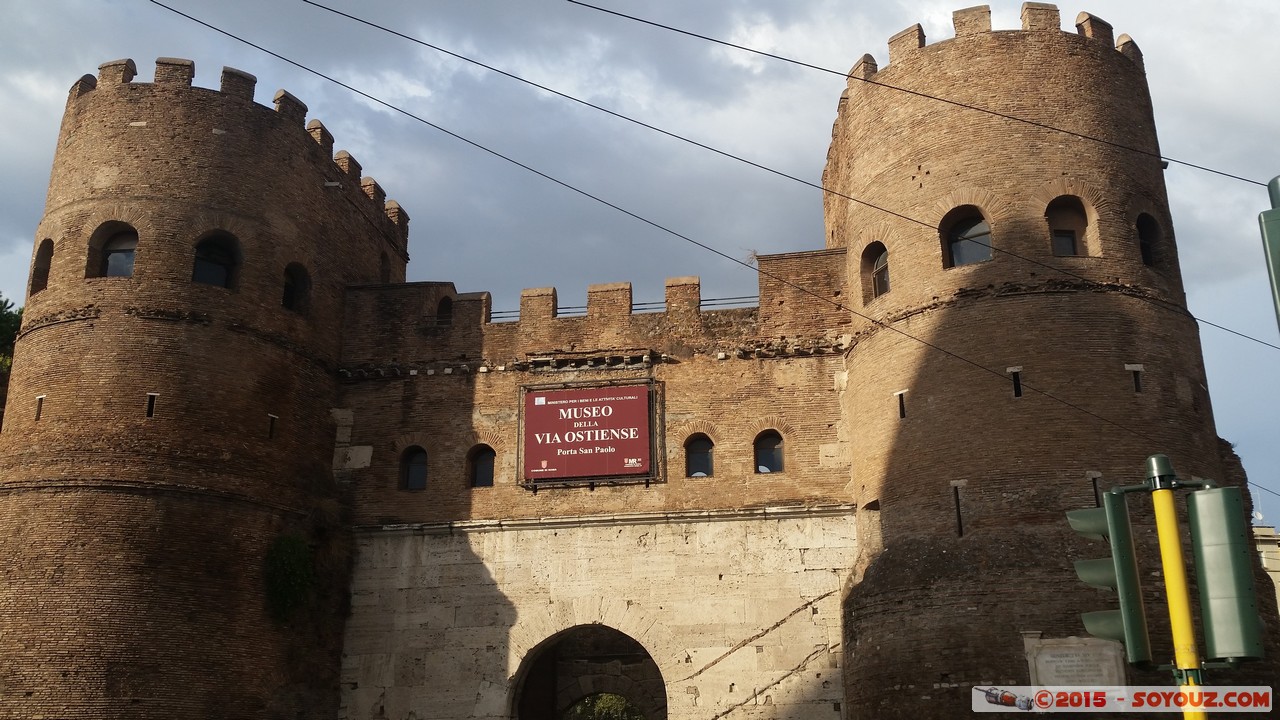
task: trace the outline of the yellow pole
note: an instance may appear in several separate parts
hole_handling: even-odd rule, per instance
[[[1163,567],[1175,655],[1175,666],[1182,671],[1183,683],[1179,688],[1186,691],[1202,684],[1199,659],[1195,639],[1186,574],[1177,519],[1173,489],[1154,489],[1152,496]],[[1208,715],[1203,711],[1184,708],[1183,715],[1186,720],[1204,720]]]

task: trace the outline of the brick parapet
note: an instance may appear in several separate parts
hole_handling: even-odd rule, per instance
[[[846,259],[844,248],[760,256],[760,304],[757,308],[703,309],[698,277],[673,277],[666,282],[663,310],[635,309],[631,283],[590,285],[586,314],[562,315],[556,288],[534,288],[523,290],[518,320],[493,320],[489,293],[458,293],[451,283],[413,283],[397,286],[359,286],[346,290],[346,327],[342,363],[345,367],[467,360],[473,364],[493,366],[527,362],[532,355],[608,353],[609,348],[631,348],[684,357],[696,354],[799,356],[836,352],[850,330],[845,292]],[[453,302],[450,322],[440,323],[435,312],[445,298]],[[421,332],[404,332],[416,326]]]
[[[251,137],[253,142],[240,142],[241,147],[290,147],[293,157],[281,157],[293,171],[300,160],[325,181],[339,183],[330,186],[331,202],[338,205],[337,214],[351,214],[351,208],[342,203],[357,203],[365,218],[388,243],[388,251],[402,262],[407,261],[407,215],[400,211],[398,219],[385,202],[385,192],[365,190],[358,166],[346,151],[332,157],[332,135],[310,132],[312,126],[304,127],[307,109],[305,103],[283,89],[273,96],[274,110],[252,102],[257,79],[253,75],[229,67],[222,70],[221,87],[218,91],[191,86],[196,71],[193,61],[176,58],[159,58],[154,83],[135,82],[138,67],[128,58],[102,64],[98,77],[90,83],[88,75],[71,87],[66,114],[67,119],[79,118],[81,114],[99,112],[97,120],[113,126],[112,116],[128,107],[117,123],[143,129],[151,122],[170,128],[173,121],[200,117],[209,118],[193,126],[216,135],[231,135],[236,139]],[[234,172],[255,164],[255,157],[222,157],[219,164]],[[74,140],[84,123],[74,123],[70,128],[64,124],[62,146]],[[312,135],[321,152],[297,142],[297,138]],[[341,175],[354,166],[355,177],[335,177],[335,165]],[[151,93],[163,93],[162,98],[151,99]],[[233,149],[233,145],[223,142],[218,147]],[[180,190],[170,197],[180,199]]]
[[[1079,34],[1059,31],[1056,6],[1027,4],[1027,30],[982,32],[985,5],[956,12],[957,37],[898,53],[886,68],[862,61],[852,74],[839,105],[823,184],[858,201],[828,194],[825,207],[829,246],[849,248],[850,280],[863,286],[860,312],[878,318],[912,312],[957,292],[1009,282],[1022,284],[1080,282],[1118,285],[1177,304],[1185,303],[1148,93],[1142,67],[1108,39],[1109,25],[1084,13]],[[990,225],[993,260],[949,269],[942,237],[952,212],[967,205],[978,209]],[[1049,203],[1062,195],[1080,199],[1089,221],[1079,256],[1054,256],[1046,214]],[[891,292],[872,300],[865,248],[876,241],[888,248]],[[921,95],[932,95],[1106,141],[1099,143],[940,102]],[[1136,219],[1145,212],[1158,226],[1154,263],[1143,262]],[[1038,159],[994,174],[991,165],[1008,154],[1011,142]],[[953,82],[957,68],[965,68],[966,83]],[[957,133],[952,118],[965,126]]]

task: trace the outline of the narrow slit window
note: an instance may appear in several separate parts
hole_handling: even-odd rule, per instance
[[[906,418],[905,396],[905,391],[902,391],[895,393],[897,399],[899,419],[903,419]]]
[[[275,435],[276,425],[278,418],[278,416],[272,414],[268,414],[267,439],[274,439]]]
[[[1023,397],[1023,391],[1021,375],[1022,369],[1021,367],[1010,367],[1007,370],[1011,378],[1013,389],[1013,397],[1018,398]]]
[[[155,413],[156,404],[158,396],[158,393],[147,393],[146,416],[148,418],[153,418]]]
[[[1103,502],[1100,485],[1100,481],[1102,476],[1100,472],[1091,471],[1087,473],[1087,475],[1091,481],[1093,494],[1095,499],[1095,507],[1103,507]]]
[[[1139,393],[1143,392],[1142,381],[1142,375],[1144,368],[1144,366],[1140,364],[1125,364],[1125,370],[1131,372],[1134,392]]]
[[[962,537],[964,533],[960,496],[960,486],[952,486],[956,521],[956,529],[957,537]]]
[[[46,396],[41,395],[36,397],[36,405],[34,419],[36,421],[40,421],[42,416],[42,412],[44,401]]]

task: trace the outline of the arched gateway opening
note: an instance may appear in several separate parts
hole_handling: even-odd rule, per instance
[[[602,625],[580,625],[556,634],[533,649],[521,663],[513,704],[513,720],[615,720],[667,720],[666,688],[658,666],[642,645],[624,633]],[[605,696],[617,696],[618,701]]]

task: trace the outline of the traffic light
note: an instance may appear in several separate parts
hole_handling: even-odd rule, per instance
[[[1119,602],[1119,609],[1081,614],[1087,632],[1096,637],[1120,641],[1124,644],[1128,663],[1136,665],[1151,664],[1151,652],[1134,543],[1125,494],[1108,492],[1103,495],[1104,507],[1067,511],[1067,518],[1073,530],[1092,540],[1108,540],[1111,550],[1111,557],[1076,561],[1075,566],[1078,576],[1092,586],[1116,589]]]
[[[1207,659],[1254,659],[1263,657],[1262,635],[1252,571],[1254,562],[1250,530],[1245,520],[1242,493],[1239,487],[1224,487],[1193,492],[1187,497],[1194,559],[1196,563]]]
[[[1271,180],[1268,186],[1272,209],[1264,211],[1259,215],[1259,219],[1264,249],[1264,255],[1269,275],[1278,324],[1280,321],[1280,176]]]

